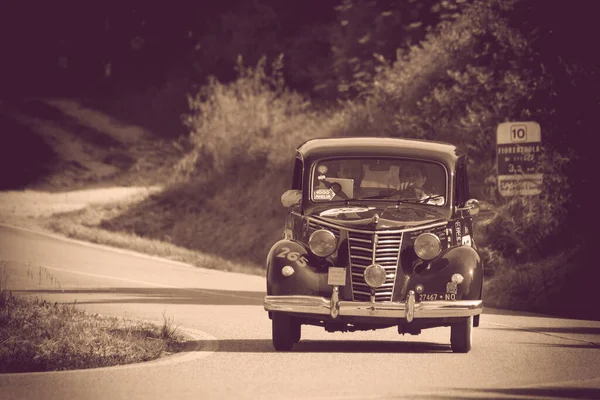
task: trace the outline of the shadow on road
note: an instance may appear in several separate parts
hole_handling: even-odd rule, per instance
[[[600,350],[600,344],[595,343],[591,342],[583,341],[579,343],[569,343],[571,344],[563,343],[559,344],[539,343],[522,343],[527,344],[534,345],[538,347],[557,348],[580,349],[587,349],[585,350],[593,349]]]
[[[184,304],[207,305],[262,305],[265,292],[243,291],[231,291],[194,288],[94,288],[92,289],[64,289],[13,290],[13,294],[38,295],[44,298],[51,297],[50,301],[56,301],[63,304],[108,304]]]
[[[583,312],[572,313],[574,315],[566,316],[568,315],[550,314],[545,314],[537,312],[532,312],[524,310],[516,310],[500,309],[486,306],[484,298],[484,308],[483,315],[504,315],[508,316],[531,317],[539,318],[560,319],[582,320],[585,321],[600,321],[600,318],[596,318],[592,313],[586,313],[589,315],[587,317],[583,317],[577,316],[578,313],[581,314]]]
[[[579,334],[600,335],[600,327],[578,326],[569,326],[537,327],[519,327],[501,326],[499,327],[486,327],[489,329],[504,330],[521,331],[525,330],[529,331],[533,331],[543,333],[566,334]]]
[[[311,340],[301,341],[294,346],[292,353],[452,353],[450,345],[436,343],[400,341],[351,341],[347,340],[341,341],[313,341]],[[237,353],[270,353],[275,352],[271,340],[265,339],[227,339],[229,340],[218,340],[219,346],[216,352]],[[202,341],[197,341],[199,351],[203,351],[214,348]]]
[[[588,335],[588,337],[576,336],[570,338],[578,341],[579,343],[566,344],[568,343],[554,344],[526,343],[520,343],[523,344],[529,344],[539,346],[571,348],[600,349],[600,327],[579,326],[575,326],[531,327],[494,326],[486,325],[485,329],[493,330],[521,332],[525,331],[558,337],[569,338],[565,335]]]
[[[422,398],[469,399],[485,398],[485,399],[502,397],[503,398],[537,398],[560,399],[600,399],[600,389],[596,388],[590,388],[580,387],[576,388],[560,387],[535,387],[533,388],[482,389],[462,389],[458,395],[433,395],[429,394],[422,396],[417,395],[415,398]]]

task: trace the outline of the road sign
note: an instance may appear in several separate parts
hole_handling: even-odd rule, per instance
[[[541,160],[542,149],[541,138],[541,129],[539,124],[535,122],[506,122],[498,125],[497,132],[497,177],[499,193],[503,196],[526,195],[536,195],[540,193],[543,179]]]

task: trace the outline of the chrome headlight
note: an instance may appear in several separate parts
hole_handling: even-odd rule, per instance
[[[330,255],[336,250],[337,246],[337,239],[333,233],[325,229],[320,229],[312,233],[310,237],[308,242],[311,252],[317,256],[321,257],[325,257]]]
[[[438,256],[441,250],[441,244],[440,240],[438,236],[432,233],[423,233],[417,237],[414,243],[414,249],[418,257],[424,260],[428,261],[433,259]]]

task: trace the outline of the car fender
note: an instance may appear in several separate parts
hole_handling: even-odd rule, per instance
[[[327,283],[327,269],[322,266],[323,260],[316,257],[310,251],[304,244],[293,240],[283,239],[274,244],[269,251],[267,258],[267,295],[297,295],[330,296],[332,289]],[[285,276],[282,272],[283,268],[289,266],[294,270],[292,276]]]
[[[421,284],[425,293],[446,293],[452,290],[453,275],[458,274],[462,276],[462,280],[458,283],[456,299],[467,300],[480,300],[482,295],[483,277],[483,266],[481,258],[478,252],[470,246],[466,245],[452,247],[442,252],[436,259],[432,261],[427,269],[421,273],[416,272],[411,277],[408,286],[408,290],[415,290]]]

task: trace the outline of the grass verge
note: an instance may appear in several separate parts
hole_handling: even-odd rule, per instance
[[[169,243],[169,237],[159,239],[140,236],[134,232],[118,231],[109,231],[99,226],[102,221],[120,212],[120,207],[117,203],[112,205],[92,206],[80,211],[54,215],[43,223],[43,227],[47,229],[73,239],[135,251],[140,253],[162,257],[170,260],[184,262],[199,267],[224,271],[251,274],[261,276],[265,274],[264,270],[260,265],[249,263],[238,263],[218,256],[196,251]]]
[[[63,305],[34,298],[16,297],[8,289],[8,274],[4,265],[0,270],[0,373],[37,372],[95,368],[134,363],[153,360],[165,355],[183,351],[187,345],[184,336],[178,332],[172,318],[168,318],[163,314],[163,326],[129,319],[90,314],[71,305]]]

